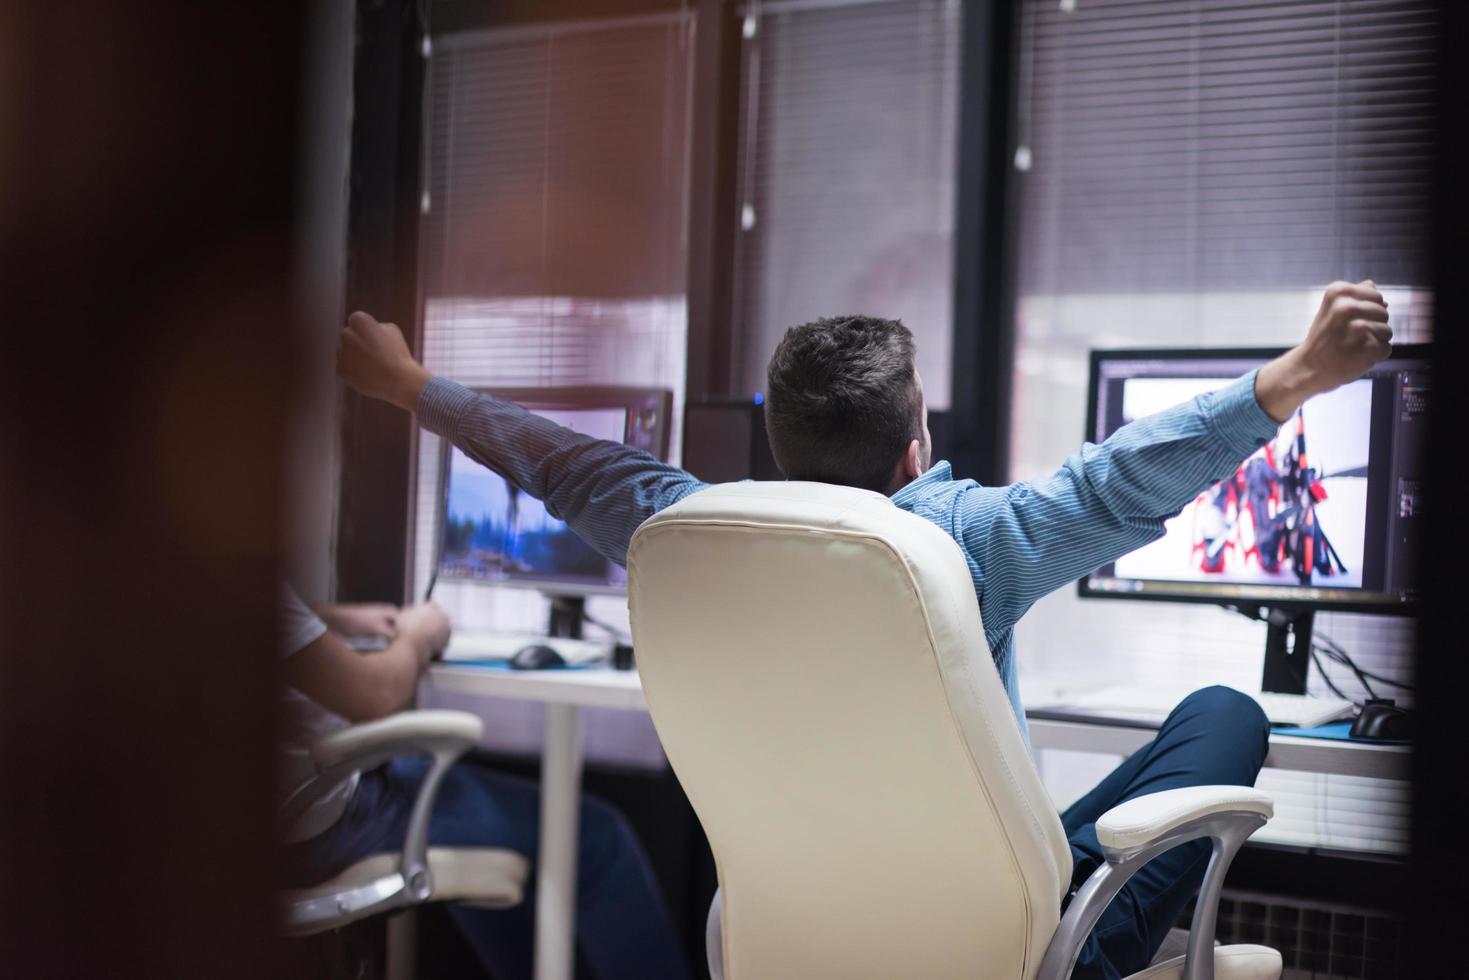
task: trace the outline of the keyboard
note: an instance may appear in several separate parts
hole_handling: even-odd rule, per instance
[[[556,651],[567,664],[591,663],[611,660],[612,646],[610,641],[583,640],[530,634],[477,632],[453,632],[441,658],[446,662],[469,660],[508,660],[519,650],[532,645],[545,645]]]
[[[1355,709],[1354,704],[1348,700],[1266,692],[1247,692],[1259,703],[1272,724],[1309,728],[1352,717]]]
[[[1065,703],[1067,707],[1152,721],[1162,721],[1191,690],[1120,685],[1067,697]],[[1304,727],[1314,727],[1351,716],[1354,708],[1352,702],[1339,699],[1253,691],[1243,691],[1258,703],[1272,724]]]

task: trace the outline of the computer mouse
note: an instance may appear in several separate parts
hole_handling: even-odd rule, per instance
[[[1350,729],[1350,735],[1355,738],[1382,739],[1406,739],[1412,736],[1412,716],[1407,709],[1397,706],[1392,699],[1370,699],[1365,703]]]
[[[510,659],[509,664],[513,669],[530,670],[564,666],[566,662],[562,656],[552,647],[542,644],[533,644],[524,647],[517,651]]]

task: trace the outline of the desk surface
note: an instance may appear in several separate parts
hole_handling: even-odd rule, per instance
[[[1375,744],[1364,742],[1294,737],[1275,729],[1271,734],[1265,767],[1277,769],[1402,780],[1410,779],[1411,746]],[[1153,738],[1155,730],[1120,723],[1111,725],[1104,720],[1072,721],[1027,715],[1033,748],[1127,755],[1140,748]]]
[[[540,671],[519,671],[440,662],[432,666],[423,681],[435,690],[480,696],[638,711],[647,711],[638,672],[598,668]],[[1409,779],[1411,746],[1294,737],[1277,731],[1272,733],[1265,766],[1277,769],[1400,780]],[[1059,720],[1031,715],[1027,718],[1035,749],[1055,749],[1127,756],[1148,742],[1155,731],[1123,723],[1112,724],[1102,719],[1086,721]]]
[[[431,666],[423,682],[437,691],[549,703],[645,711],[646,707],[638,673],[607,668],[588,668],[528,671],[449,663],[438,663]]]

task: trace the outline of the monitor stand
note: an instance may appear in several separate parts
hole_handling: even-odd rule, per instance
[[[1266,645],[1261,684],[1262,691],[1289,694],[1305,694],[1307,690],[1307,676],[1310,663],[1314,610],[1290,611],[1261,607],[1258,612],[1267,623]]]
[[[550,605],[548,636],[581,639],[583,635],[583,627],[585,615],[585,597],[548,594]]]

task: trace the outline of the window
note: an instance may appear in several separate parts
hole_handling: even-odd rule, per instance
[[[1213,3],[1196,0],[1028,0],[1021,9],[1016,160],[1021,191],[1011,476],[1023,480],[1049,471],[1078,445],[1083,428],[1088,349],[1109,346],[1288,346],[1302,337],[1327,281],[1371,277],[1386,286],[1399,339],[1428,340],[1431,308],[1427,261],[1436,39],[1434,5],[1426,0],[1319,0]],[[1126,673],[1178,684],[1224,681],[1245,688],[1258,687],[1264,628],[1214,608],[1149,604],[1146,633],[1138,629],[1137,609],[1126,603],[1080,601],[1070,589],[1044,600],[1019,626],[1023,681],[1066,674],[1076,684]],[[1280,815],[1261,838],[1400,851],[1406,847],[1406,801],[1402,787],[1376,781],[1268,772],[1262,781],[1281,801]],[[1345,645],[1370,670],[1403,677],[1411,668],[1412,625],[1399,619],[1334,614],[1317,617],[1318,628]],[[1347,693],[1361,691],[1353,680],[1333,676]],[[1078,761],[1049,766],[1048,779]],[[1325,689],[1313,671],[1312,691]]]
[[[468,385],[518,387],[589,384],[657,385],[675,391],[673,447],[677,452],[685,376],[686,310],[685,186],[688,150],[687,92],[692,48],[692,15],[677,12],[611,21],[560,23],[462,32],[434,37],[426,100],[426,188],[422,226],[423,354],[428,369]],[[426,583],[433,554],[440,440],[425,433],[418,446],[415,582]],[[460,620],[503,628],[541,628],[544,608],[535,594],[473,588],[474,601],[463,600]],[[471,587],[446,588],[445,602]]]
[[[739,189],[735,278],[736,391],[764,391],[767,358],[787,328],[826,315],[858,312],[903,319],[918,340],[918,365],[931,407],[948,408],[950,385],[952,242],[957,123],[959,6],[956,0],[892,0],[845,2],[796,0],[750,4],[745,10],[741,73]]]
[[[671,445],[678,452],[686,367],[686,186],[692,14],[678,11],[612,20],[508,26],[434,36],[425,98],[425,192],[421,235],[424,362],[431,371],[471,386],[537,387],[557,385],[616,384],[666,387],[674,391]],[[534,591],[442,582],[433,593],[459,629],[540,632],[547,623],[548,603]],[[650,720],[635,713],[590,709],[584,715],[589,760],[658,767],[666,764]],[[434,558],[441,440],[422,432],[418,444],[413,556],[415,591],[421,596]],[[507,701],[487,720],[486,740],[502,751],[535,752],[542,736],[541,706]],[[588,609],[597,619],[626,628],[627,612],[621,597],[593,597]],[[433,706],[464,707],[450,695],[433,694]]]

